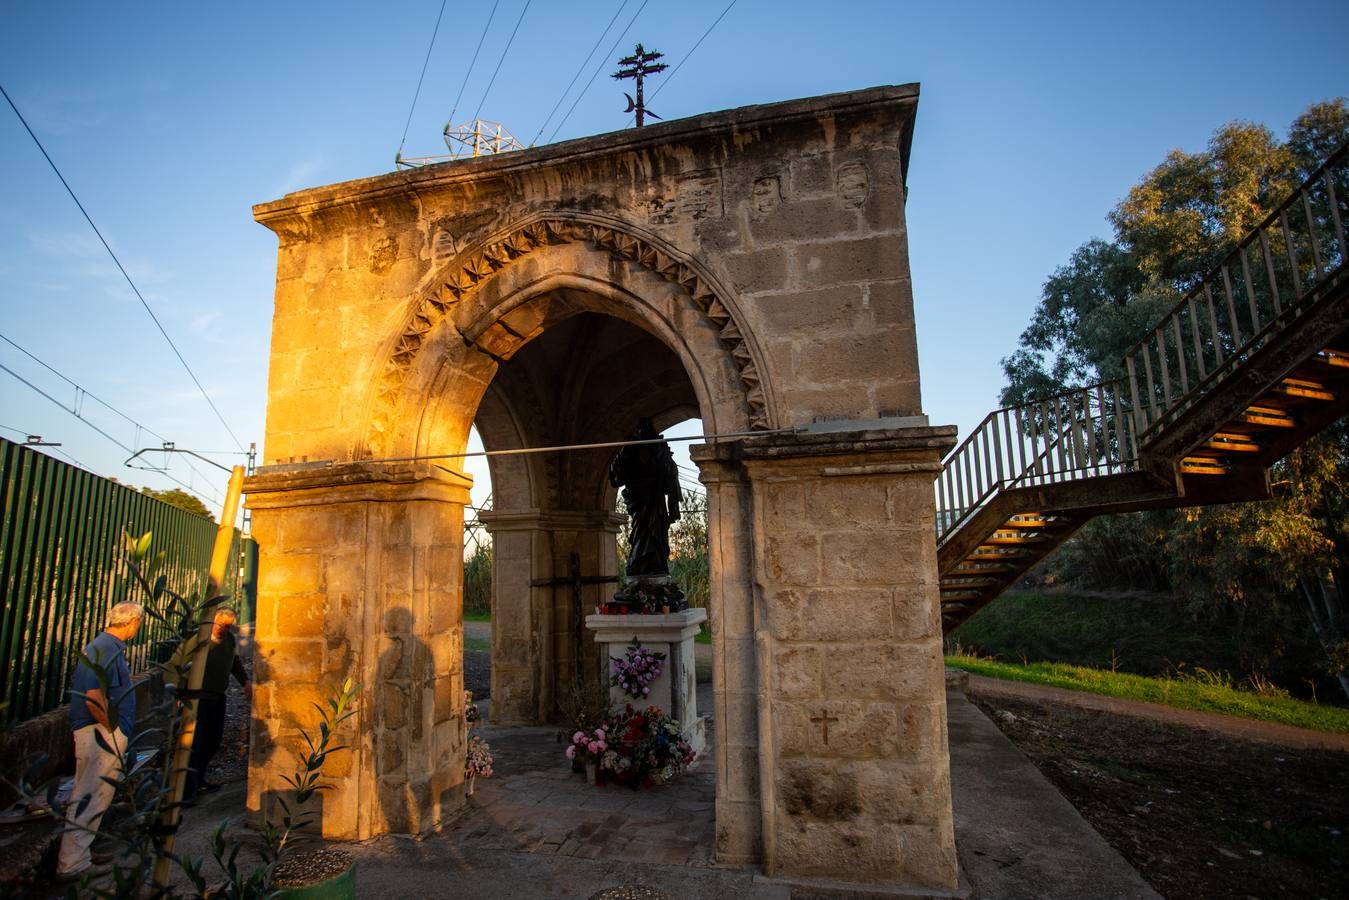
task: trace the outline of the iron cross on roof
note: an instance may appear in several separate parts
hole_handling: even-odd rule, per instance
[[[632,78],[636,80],[636,99],[624,92],[629,104],[624,112],[636,112],[635,125],[642,128],[645,115],[656,119],[662,118],[644,107],[644,77],[666,70],[667,64],[655,62],[664,56],[659,51],[647,51],[638,42],[634,54],[618,60],[621,68],[611,76],[618,80]]]

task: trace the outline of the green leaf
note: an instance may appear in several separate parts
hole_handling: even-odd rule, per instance
[[[138,560],[144,559],[148,553],[152,542],[152,531],[147,531],[136,541],[133,552],[133,556]]]

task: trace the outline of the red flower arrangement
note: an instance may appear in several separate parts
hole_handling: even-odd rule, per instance
[[[695,757],[693,750],[683,738],[678,721],[666,715],[661,708],[653,705],[639,711],[628,704],[623,711],[612,713],[607,730],[608,746],[600,759],[601,768],[610,773],[613,781],[636,789],[644,784],[664,784],[684,771]]]

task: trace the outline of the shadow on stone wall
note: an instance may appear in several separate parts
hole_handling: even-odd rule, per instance
[[[407,751],[430,737],[424,733],[423,700],[425,693],[420,687],[432,674],[430,647],[414,634],[415,619],[406,607],[396,607],[385,614],[385,636],[390,646],[381,655],[376,674],[377,693],[376,722],[379,796],[388,830],[395,833],[418,833],[423,812],[429,807],[429,772],[414,778],[408,767]]]

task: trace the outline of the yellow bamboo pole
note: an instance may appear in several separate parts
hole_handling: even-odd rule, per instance
[[[213,610],[208,610],[199,623],[183,706],[180,731],[171,763],[168,801],[161,814],[161,822],[166,835],[162,853],[155,865],[153,881],[157,888],[167,888],[172,869],[172,855],[181,818],[181,805],[194,736],[198,707],[198,694],[201,689],[214,616]],[[233,466],[209,569],[207,599],[216,596],[223,582],[228,563],[245,471],[243,466]]]

